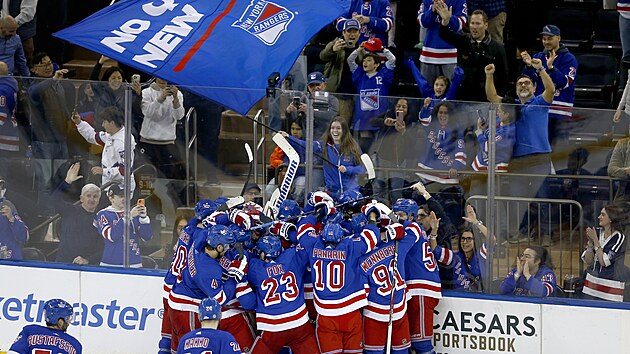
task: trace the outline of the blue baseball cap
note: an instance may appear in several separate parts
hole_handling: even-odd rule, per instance
[[[324,75],[320,72],[313,72],[308,75],[308,85],[313,84],[320,84],[326,81]]]
[[[360,30],[360,25],[358,21],[354,19],[349,19],[347,20],[346,20],[343,27],[343,31],[346,31],[353,28],[359,30]]]
[[[561,35],[561,31],[560,30],[557,26],[553,25],[546,25],[545,27],[544,25],[542,32],[539,34],[542,35],[555,36],[559,36]]]

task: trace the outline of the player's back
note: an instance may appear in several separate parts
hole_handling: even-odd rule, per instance
[[[418,235],[419,241],[413,245],[408,255],[405,260],[405,266],[407,289],[409,295],[428,296],[435,298],[441,298],[441,286],[437,263],[434,255],[429,245],[425,230],[415,222],[406,223],[406,228]],[[450,256],[450,251],[447,251]]]
[[[78,354],[82,353],[82,347],[78,340],[63,331],[39,325],[29,325],[24,327],[7,353],[12,354],[17,353],[21,354],[42,353],[69,354]]]
[[[364,311],[364,316],[372,318],[379,321],[387,322],[389,318],[389,309],[390,305],[392,288],[395,288],[394,299],[394,321],[402,318],[406,309],[405,280],[405,269],[404,264],[406,255],[414,244],[418,241],[418,237],[407,228],[405,237],[398,241],[392,241],[378,244],[374,250],[360,258],[359,269],[363,272],[369,286],[368,305]],[[392,287],[392,274],[391,270],[395,259],[396,252],[398,254],[395,278]],[[373,225],[368,225],[365,229],[371,229],[375,232],[381,232]]]
[[[189,224],[184,227],[179,234],[178,240],[170,266],[164,278],[164,287],[165,297],[168,298],[168,294],[175,283],[181,275],[186,266],[188,250],[195,242],[195,237],[201,229],[197,227],[198,220],[194,218],[189,221]]]
[[[327,316],[339,316],[364,307],[367,303],[364,277],[362,277],[358,266],[360,257],[370,249],[360,237],[354,238],[344,238],[335,246],[330,244],[326,245],[319,238],[308,251],[312,275],[315,304],[318,313]]]
[[[242,353],[239,345],[231,334],[227,332],[215,329],[207,328],[203,328],[192,331],[183,336],[180,341],[177,350],[177,354],[205,354],[209,353],[216,354],[221,354]]]
[[[176,282],[171,291],[169,298],[169,305],[174,309],[185,311],[196,312],[201,299],[208,297],[215,297],[222,304],[226,299],[225,294],[217,294],[223,292],[222,268],[217,261],[209,256],[204,252],[196,250],[193,242],[193,246],[188,250],[187,263],[181,274],[181,281]]]
[[[257,288],[256,295],[257,299],[256,318],[259,330],[276,332],[297,327],[307,322],[308,318],[303,291],[303,275],[308,262],[307,255],[301,247],[292,247],[285,250],[273,261],[266,262],[259,259],[252,259],[249,264],[248,276],[250,284]]]

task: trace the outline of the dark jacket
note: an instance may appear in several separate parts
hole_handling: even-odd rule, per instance
[[[470,34],[462,34],[454,32],[446,26],[440,26],[439,34],[442,39],[457,48],[458,52],[458,65],[464,70],[464,74],[458,94],[458,100],[487,102],[485,91],[485,73],[484,69],[486,65],[493,63],[495,67],[494,81],[498,95],[502,96],[506,93],[508,71],[506,54],[503,45],[495,41],[491,40],[489,33],[486,31],[484,39],[479,43],[471,38]]]

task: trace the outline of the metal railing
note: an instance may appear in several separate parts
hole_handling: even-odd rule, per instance
[[[198,173],[198,161],[197,152],[198,148],[197,129],[197,113],[194,107],[190,107],[185,117],[185,139],[186,143],[185,156],[186,182],[186,205],[191,205],[191,193],[193,195],[193,199],[196,203],[197,189],[197,183],[192,183],[192,193],[191,192],[191,164],[192,166],[192,177],[196,180]],[[190,128],[191,118],[192,120],[192,134]],[[191,155],[191,149],[193,150]]]

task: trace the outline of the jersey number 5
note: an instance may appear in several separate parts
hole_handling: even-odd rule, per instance
[[[282,275],[279,281],[275,278],[265,279],[261,285],[262,290],[266,291],[264,302],[265,306],[271,306],[280,303],[284,299],[287,301],[293,301],[299,296],[299,290],[297,286],[295,275],[291,271]],[[285,291],[281,293],[278,293],[278,289],[280,285],[285,285]]]

